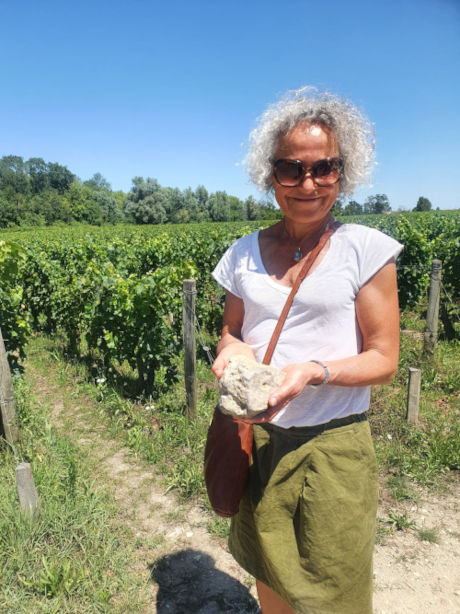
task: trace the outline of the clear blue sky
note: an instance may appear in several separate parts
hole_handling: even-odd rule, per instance
[[[161,185],[183,188],[204,184],[209,191],[224,190],[241,198],[260,194],[251,186],[241,162],[245,153],[244,143],[259,114],[285,90],[309,84],[346,96],[364,110],[375,124],[378,163],[372,187],[358,192],[354,198],[362,203],[368,194],[387,193],[393,208],[412,208],[421,194],[443,209],[460,207],[459,181],[460,171],[460,0],[262,0],[202,1],[111,0],[45,1],[0,0],[0,156],[11,154],[60,162],[85,181],[98,171],[117,189],[129,190],[133,176],[155,177]]]

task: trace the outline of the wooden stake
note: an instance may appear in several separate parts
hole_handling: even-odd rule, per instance
[[[407,409],[406,418],[408,423],[415,426],[418,422],[419,405],[420,397],[421,377],[421,373],[420,369],[409,367],[409,376],[407,400]]]
[[[18,494],[21,508],[26,515],[31,516],[35,514],[39,506],[39,497],[34,482],[31,468],[29,463],[20,463],[16,468],[16,481]]]
[[[16,420],[16,412],[14,398],[13,385],[6,350],[0,328],[0,402],[2,426],[5,438],[10,444],[14,444],[18,438],[18,432]]]
[[[437,343],[438,335],[439,303],[442,263],[440,260],[434,259],[432,263],[427,314],[425,331],[424,336],[424,351],[428,353],[432,354]]]
[[[185,355],[184,361],[186,396],[186,413],[189,418],[196,418],[196,403],[197,399],[196,388],[196,353],[195,330],[195,308],[196,282],[192,279],[183,281],[183,291],[184,295],[183,304],[183,334]]]

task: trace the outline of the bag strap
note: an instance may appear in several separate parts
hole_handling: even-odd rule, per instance
[[[281,331],[295,296],[302,281],[303,281],[319,253],[323,248],[325,244],[336,228],[332,227],[322,234],[317,244],[307,257],[296,279],[284,306],[269,343],[262,363],[268,365],[270,362],[278,340]]]

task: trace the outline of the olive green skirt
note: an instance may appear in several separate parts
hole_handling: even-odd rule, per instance
[[[375,537],[375,526],[378,492],[376,459],[367,420],[319,432],[306,427],[285,429],[268,424],[254,426],[254,442],[249,484],[242,499],[239,512],[232,520],[229,547],[234,557],[244,569],[274,590],[299,614],[372,614],[372,559]]]

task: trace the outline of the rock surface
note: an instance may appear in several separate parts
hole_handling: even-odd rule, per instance
[[[231,358],[228,365],[219,381],[220,399],[220,409],[225,413],[240,417],[253,417],[267,409],[269,395],[282,384],[285,374],[275,367],[258,363],[242,355],[238,355]]]

